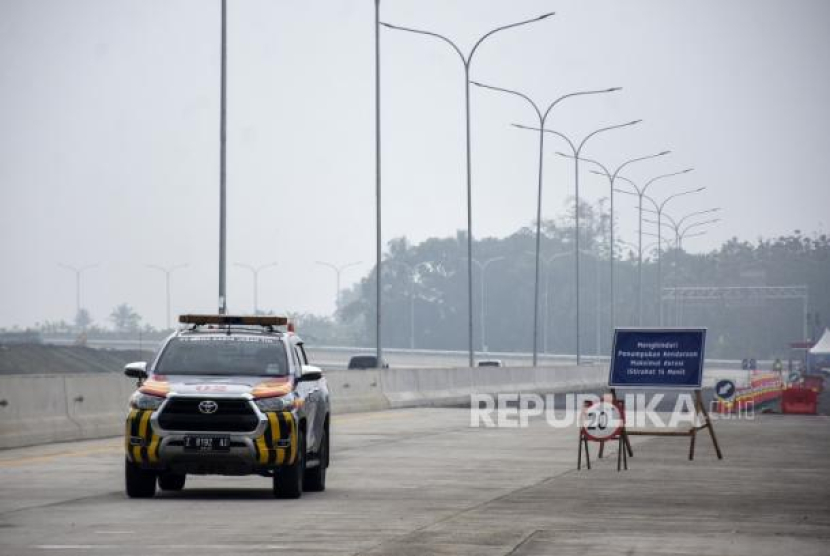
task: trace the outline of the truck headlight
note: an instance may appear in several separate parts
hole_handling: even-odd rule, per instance
[[[164,398],[143,393],[137,391],[130,397],[130,406],[135,409],[144,410],[153,410],[158,409],[161,404],[164,400]]]
[[[292,394],[280,397],[273,397],[258,399],[255,402],[260,411],[265,412],[276,412],[288,410],[292,408],[294,400],[294,395]]]

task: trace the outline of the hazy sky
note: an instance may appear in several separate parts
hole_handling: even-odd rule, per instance
[[[101,264],[84,274],[82,302],[100,324],[117,303],[130,302],[152,325],[164,322],[164,277],[144,265],[190,263],[173,277],[173,311],[215,311],[217,290],[219,54],[219,0],[91,1],[0,0],[0,327],[74,317],[74,276],[57,264]],[[451,35],[465,49],[490,28],[556,10],[556,17],[492,37],[478,52],[471,72],[476,80],[525,92],[542,103],[572,91],[622,85],[624,92],[570,100],[558,106],[548,126],[578,138],[601,126],[643,118],[641,126],[598,136],[583,153],[614,165],[626,159],[669,149],[675,154],[634,167],[628,175],[637,181],[694,165],[694,173],[653,186],[655,197],[702,185],[709,189],[674,205],[674,215],[720,205],[724,220],[707,235],[686,242],[691,251],[708,250],[734,235],[748,240],[801,230],[827,232],[830,191],[825,165],[830,146],[830,2],[823,0],[383,0],[383,20]],[[232,263],[280,263],[261,274],[261,308],[329,313],[334,305],[334,274],[313,261],[366,263],[344,273],[344,287],[368,271],[374,260],[374,32],[372,0],[229,0],[228,211],[229,310],[244,312],[252,309],[251,275]],[[446,236],[466,226],[462,67],[447,45],[429,38],[387,30],[383,32],[384,238]],[[533,134],[511,128],[510,122],[535,124],[530,108],[514,97],[473,90],[474,234],[503,236],[531,223],[535,214],[537,143]],[[573,189],[571,165],[553,154],[562,146],[550,141],[546,156],[544,216],[558,216]],[[634,240],[634,203],[620,196],[617,215],[624,239]],[[589,201],[608,195],[607,182],[585,173],[582,192]]]

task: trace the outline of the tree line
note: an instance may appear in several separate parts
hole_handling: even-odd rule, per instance
[[[807,286],[809,293],[808,315],[798,299],[675,302],[671,297],[659,303],[657,246],[650,247],[643,260],[643,326],[702,326],[708,328],[707,354],[712,358],[787,357],[790,343],[819,335],[824,329],[823,315],[830,315],[830,240],[826,235],[808,236],[797,230],[790,235],[751,242],[733,238],[712,252],[696,254],[667,245],[660,253],[663,286]],[[388,244],[383,263],[382,298],[383,341],[386,347],[463,350],[467,347],[467,288],[466,235],[460,231],[455,238],[431,238],[413,245],[405,237],[393,239]],[[473,290],[474,294],[474,346],[477,351],[528,351],[532,350],[535,261],[535,226],[523,228],[505,238],[483,238],[474,242]],[[539,325],[539,352],[575,353],[576,279],[574,268],[574,229],[572,213],[562,218],[542,222]],[[609,221],[603,200],[596,205],[580,204],[580,329],[583,354],[609,354],[611,339],[610,306]],[[332,340],[341,344],[374,345],[375,269],[343,295],[333,321],[305,315],[308,332],[320,341]],[[638,326],[638,259],[636,249],[628,243],[614,241],[615,326]]]

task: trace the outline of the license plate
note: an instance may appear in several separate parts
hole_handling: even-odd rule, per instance
[[[184,447],[186,450],[201,451],[216,451],[225,452],[230,450],[230,437],[215,437],[193,436],[184,436]]]

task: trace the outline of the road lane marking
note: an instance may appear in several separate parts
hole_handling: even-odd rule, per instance
[[[63,458],[84,457],[97,454],[121,451],[122,447],[118,446],[111,446],[72,451],[68,451],[38,456],[30,456],[18,458],[12,458],[4,460],[0,460],[0,468],[18,467],[24,465],[35,463],[43,463],[52,461],[59,458]]]
[[[205,551],[210,550],[232,551],[251,550],[287,550],[292,547],[285,545],[257,544],[215,544],[205,545],[171,544],[142,544],[142,548],[149,551],[158,549],[191,550],[201,550]],[[119,550],[124,548],[124,545],[112,544],[49,544],[45,545],[33,545],[28,548],[43,550]]]

